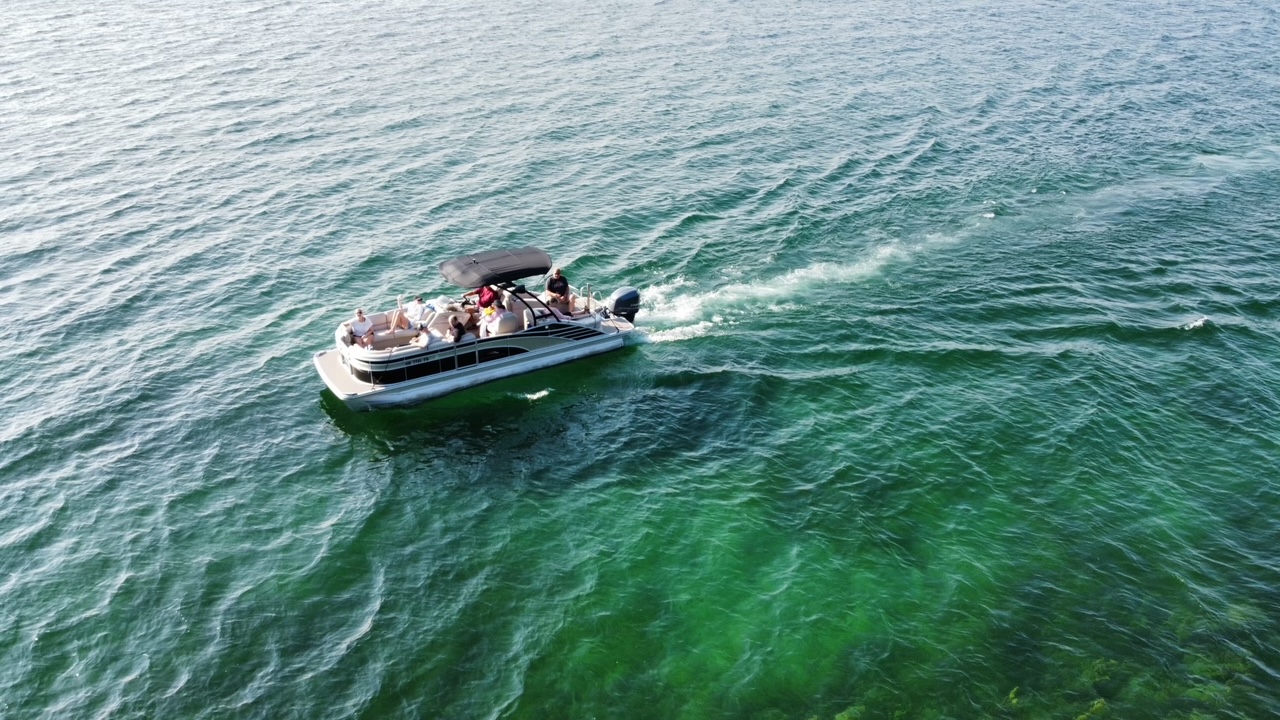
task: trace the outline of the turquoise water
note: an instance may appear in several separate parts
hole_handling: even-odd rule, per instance
[[[6,317],[0,386],[0,717],[11,718],[1103,718],[1260,718],[1280,715],[1280,396],[1280,17],[1268,3],[691,3],[137,2],[99,6],[58,0],[10,4],[0,34],[0,307]],[[387,308],[397,295],[447,293],[435,264],[457,252],[529,244],[546,248],[576,283],[642,289],[641,342],[616,353],[482,387],[409,409],[354,415],[326,392],[309,363],[355,306]]]

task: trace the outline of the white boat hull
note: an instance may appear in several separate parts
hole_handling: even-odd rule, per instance
[[[629,330],[532,351],[521,354],[402,382],[385,384],[365,383],[353,378],[342,349],[333,349],[314,353],[313,364],[328,388],[351,409],[360,411],[388,407],[410,405],[496,380],[527,373],[618,349],[626,343]]]
[[[341,322],[334,332],[335,349],[314,353],[313,364],[329,390],[350,408],[361,410],[412,404],[499,379],[519,375],[621,348],[635,328],[632,322],[641,302],[638,289],[619,287],[604,305],[586,288],[584,292],[570,286],[566,296],[535,295],[513,281],[549,272],[552,261],[544,251],[530,247],[467,254],[440,263],[441,275],[454,286],[479,288],[466,295],[480,295],[486,307],[483,312],[443,298],[434,303],[363,315],[357,321]]]

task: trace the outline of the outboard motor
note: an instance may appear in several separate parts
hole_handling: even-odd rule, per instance
[[[635,317],[640,307],[640,294],[637,289],[629,286],[616,289],[609,298],[608,309],[611,314],[619,316],[634,324]]]

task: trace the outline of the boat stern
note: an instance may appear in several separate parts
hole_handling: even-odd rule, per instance
[[[361,397],[374,387],[354,378],[347,367],[342,352],[337,348],[313,353],[313,365],[324,383],[335,396],[354,410],[368,410],[368,405]]]

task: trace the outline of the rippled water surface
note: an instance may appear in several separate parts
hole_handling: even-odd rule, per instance
[[[0,716],[7,718],[981,718],[1259,718],[1280,715],[1280,352],[1280,17],[1262,2],[895,3],[881,0],[701,3],[87,2],[17,0],[0,23],[0,307],[5,317],[0,386]],[[448,293],[435,264],[462,251],[531,244],[546,248],[576,283],[642,289],[641,341],[619,352],[478,388],[413,408],[354,415],[325,390],[309,363],[355,306],[386,308],[399,295]]]

